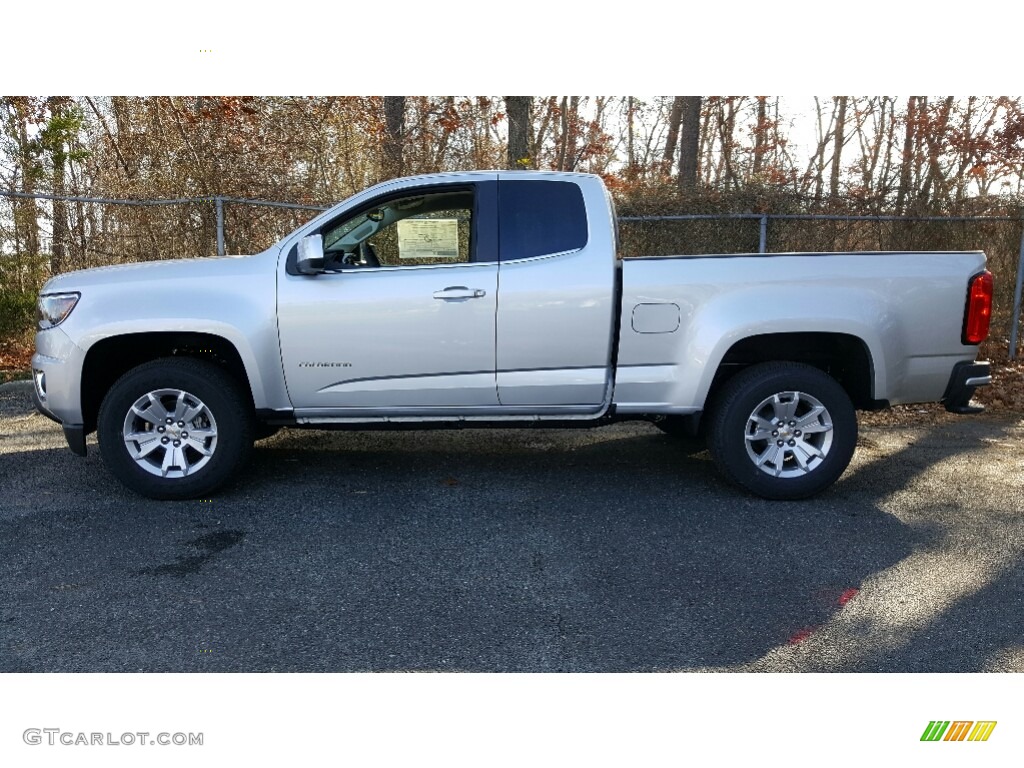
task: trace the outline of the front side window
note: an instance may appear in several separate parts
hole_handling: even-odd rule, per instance
[[[413,266],[468,263],[472,260],[472,245],[474,196],[471,189],[426,192],[386,199],[345,220],[330,224],[322,231],[327,269]]]

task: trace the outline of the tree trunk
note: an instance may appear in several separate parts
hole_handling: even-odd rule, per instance
[[[567,156],[566,164],[564,170],[571,171],[575,170],[578,160],[578,146],[579,128],[578,121],[580,96],[571,96],[569,100],[569,109],[567,125],[568,127],[568,134],[565,140]]]
[[[698,181],[708,185],[712,184],[713,152],[714,139],[712,128],[712,110],[703,108],[700,122],[697,160],[698,170],[697,175]],[[704,169],[702,174],[701,169],[702,164]]]
[[[736,188],[736,175],[733,167],[732,156],[734,141],[735,117],[735,108],[734,97],[727,97],[719,101],[718,118],[718,125],[721,148],[721,157],[724,179],[724,187],[728,190],[730,183]]]
[[[763,166],[763,160],[766,150],[767,140],[766,142],[767,120],[766,108],[767,97],[761,96],[757,97],[757,124],[755,130],[755,142],[752,174],[756,177],[760,176]]]
[[[445,118],[441,136],[437,139],[433,162],[430,168],[430,172],[441,172],[444,168],[451,136],[458,124],[458,115],[455,105],[454,96],[446,96],[442,110]],[[403,165],[402,176],[406,173]]]
[[[512,170],[519,169],[527,169],[533,167],[533,159],[530,155],[530,130],[532,119],[532,96],[504,96],[508,121],[508,140],[507,167]]]
[[[556,97],[552,96],[542,101],[543,111],[543,117],[540,125],[532,139],[531,156],[535,158],[541,157],[544,145],[549,129],[553,131],[552,124],[554,116],[558,111],[557,101]]]
[[[65,267],[65,259],[68,241],[68,215],[66,201],[55,199],[52,203],[52,236],[50,265],[52,274],[59,274]],[[62,127],[55,132],[54,143],[49,147],[53,169],[53,191],[55,195],[65,195],[65,167],[67,155],[65,148],[65,140]],[[51,97],[47,99],[52,121],[59,121],[64,117],[66,97]]]
[[[569,121],[567,97],[563,96],[561,100],[559,111],[560,125],[560,132],[559,145],[556,166],[557,171],[562,171],[566,170],[566,162],[568,146],[569,128]]]
[[[840,96],[838,103],[838,114],[836,120],[830,183],[830,197],[835,200],[839,195],[839,187],[842,151],[845,141],[845,125],[848,97]]]
[[[27,133],[28,109],[27,105],[15,103],[15,117],[17,124],[18,157],[22,180],[22,191],[26,193],[34,193],[35,177],[35,160]],[[15,215],[19,221],[19,228],[23,238],[25,252],[33,257],[39,254],[38,215],[38,207],[35,199],[22,199],[15,204]]]
[[[830,116],[828,127],[824,125],[822,114],[822,106],[819,99],[815,97],[816,116],[818,143],[814,154],[811,159],[806,176],[810,179],[813,170],[813,195],[816,204],[821,202],[824,190],[824,172],[826,164],[825,154],[833,135],[833,127],[836,113],[834,108]]]
[[[634,143],[634,114],[633,97],[628,95],[627,100],[627,173],[631,178],[635,178],[636,168],[636,161]]]
[[[910,189],[912,168],[912,161],[914,153],[914,141],[916,117],[917,97],[909,96],[906,119],[906,126],[899,183],[896,202],[896,213],[901,214]]]
[[[924,203],[930,199],[933,185],[938,188],[938,195],[946,196],[946,183],[939,159],[943,149],[943,140],[946,132],[953,103],[954,97],[948,96],[939,111],[938,118],[934,124],[929,123],[924,138],[928,148],[928,169],[925,181],[919,196]]]
[[[385,129],[386,133],[384,144],[384,179],[400,177],[404,172],[403,147],[404,149],[405,96],[384,96]]]
[[[680,189],[694,189],[697,183],[698,169],[698,158],[700,135],[701,96],[687,96],[682,98],[682,113],[680,129],[681,146],[679,164],[679,177],[678,181]]]
[[[885,133],[884,144],[884,151],[880,150],[881,168],[877,175],[876,196],[880,203],[884,203],[884,199],[888,196],[891,190],[891,173],[892,158],[897,143],[896,132],[897,121],[896,116],[896,103],[894,98],[889,104],[889,113],[883,122],[883,129]],[[887,97],[884,101],[888,101]]]
[[[682,118],[683,106],[683,97],[674,96],[672,106],[669,118],[667,138],[662,163],[665,173],[670,173],[672,167],[674,162]]]

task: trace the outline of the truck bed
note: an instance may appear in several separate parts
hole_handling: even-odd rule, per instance
[[[861,340],[871,363],[871,398],[891,404],[940,400],[956,363],[974,360],[978,348],[961,343],[965,291],[970,278],[984,269],[985,258],[982,252],[867,252],[859,253],[785,253],[629,258],[622,262],[622,313],[615,395],[617,412],[693,413],[702,409],[717,368],[731,348],[742,340],[762,336],[766,345],[788,333],[817,333]]]

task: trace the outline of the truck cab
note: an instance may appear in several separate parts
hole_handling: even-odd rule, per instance
[[[380,186],[310,224],[285,241],[279,273],[278,318],[285,375],[295,419],[422,416],[491,419],[530,414],[564,417],[599,415],[609,408],[612,380],[611,356],[615,329],[617,260],[608,198],[598,178],[583,175],[510,173],[464,173],[405,180]],[[311,240],[316,256],[303,259],[302,250]]]

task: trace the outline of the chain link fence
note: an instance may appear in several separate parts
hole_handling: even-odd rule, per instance
[[[123,200],[0,191],[0,287],[4,293],[0,315],[9,314],[13,296],[31,312],[36,291],[49,274],[77,269],[159,259],[200,257],[260,252],[328,206],[216,196],[193,198]],[[1024,219],[1017,217],[919,217],[741,213],[619,217],[623,256],[688,254],[871,251],[985,250],[995,279],[996,291],[990,344],[993,350],[1006,350],[1009,359],[1015,359],[1018,346],[1022,280],[1024,276]],[[0,318],[0,336],[12,328]]]
[[[1017,217],[942,217],[856,216],[801,214],[698,214],[665,216],[620,216],[620,236],[623,257],[647,255],[866,251],[985,251],[995,283],[993,316],[989,343],[993,350],[1004,350],[1010,360],[1015,360],[1018,348],[1022,285],[1024,278],[1024,219]]]

